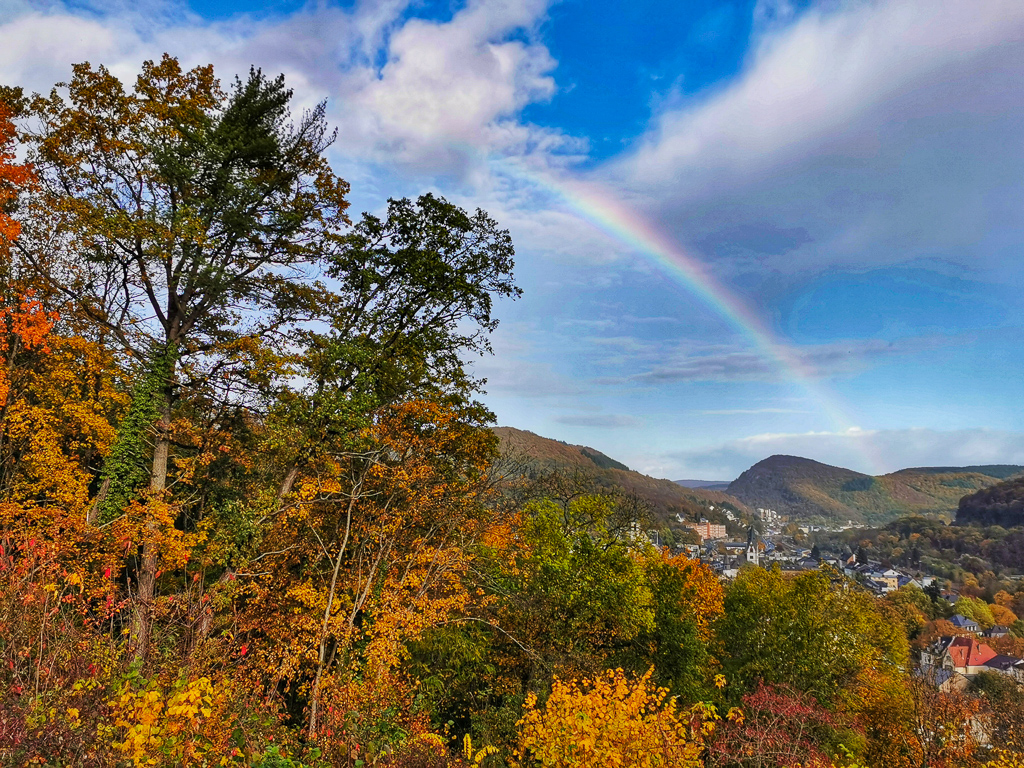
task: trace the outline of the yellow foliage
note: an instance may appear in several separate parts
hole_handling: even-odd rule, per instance
[[[983,764],[983,768],[1024,768],[1024,754],[1017,752],[1012,752],[1001,749],[996,750],[991,759]]]
[[[215,705],[215,692],[209,677],[201,677],[188,683],[180,683],[171,690],[165,692],[159,686],[151,685],[140,691],[135,691],[126,683],[119,696],[110,702],[116,714],[115,726],[122,730],[123,738],[113,744],[133,766],[176,765],[204,765],[207,759],[215,761],[213,746],[209,731],[216,723],[212,718]]]
[[[699,765],[700,736],[691,732],[688,713],[680,713],[674,698],[667,698],[667,690],[654,687],[650,681],[650,672],[637,679],[629,679],[620,669],[581,683],[554,680],[550,697],[543,708],[538,707],[537,697],[532,694],[527,698],[525,715],[520,722],[519,756],[525,764],[549,768],[568,768],[572,766],[593,766],[633,768],[682,768]],[[697,718],[701,727],[713,728],[714,711]]]

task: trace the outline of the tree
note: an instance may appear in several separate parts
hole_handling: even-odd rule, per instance
[[[652,665],[654,680],[683,701],[696,702],[707,697],[716,647],[713,635],[713,626],[723,612],[723,591],[717,576],[709,567],[683,556],[672,556],[664,551],[645,557],[643,564],[654,604],[654,621],[652,629],[640,635],[635,641],[633,653],[628,655],[637,669]]]
[[[601,668],[608,656],[624,651],[638,636],[654,628],[652,597],[641,563],[631,554],[629,541],[609,532],[605,526],[615,508],[612,497],[587,494],[574,499],[564,507],[549,499],[532,503],[525,512],[521,537],[501,575],[498,590],[511,598],[498,604],[496,622],[510,631],[526,646],[535,650],[540,658],[527,660],[532,668],[539,659],[542,668],[521,673],[526,680],[559,669],[567,673],[579,671],[589,673]]]
[[[975,721],[980,709],[979,700],[963,692],[954,690],[942,692],[925,676],[919,676],[912,679],[910,684],[915,722],[915,730],[918,740],[917,750],[921,756],[921,765],[939,768],[969,765],[979,745]]]
[[[990,606],[981,599],[971,597],[963,596],[956,602],[955,609],[957,613],[975,621],[983,628],[990,628],[995,622],[995,620]]]
[[[777,688],[759,683],[755,691],[742,696],[742,716],[725,720],[715,731],[709,745],[707,766],[717,767],[768,768],[801,766],[807,768],[829,768],[833,764],[822,748],[836,722],[834,716],[822,708],[814,698],[785,687]]]
[[[490,352],[488,335],[498,324],[491,314],[494,297],[518,297],[512,276],[514,250],[509,234],[481,209],[472,215],[444,199],[426,193],[415,201],[390,199],[385,220],[366,213],[328,256],[324,267],[334,290],[325,296],[324,330],[305,328],[294,337],[301,350],[291,372],[308,385],[281,393],[273,415],[276,425],[287,437],[283,459],[286,465],[278,495],[279,501],[287,496],[300,472],[322,452],[343,448],[345,440],[367,424],[367,415],[413,394],[448,398],[454,403],[466,403],[481,384],[468,376],[463,366],[464,356]],[[486,418],[488,413],[477,405],[478,418]]]
[[[147,61],[131,93],[103,66],[75,65],[66,100],[55,91],[33,100],[30,111],[40,127],[29,134],[40,183],[39,194],[24,218],[25,237],[17,243],[18,254],[103,333],[118,342],[139,368],[139,407],[156,421],[148,461],[148,485],[151,496],[161,498],[168,483],[173,409],[181,388],[223,383],[235,369],[231,364],[245,345],[267,338],[315,311],[320,288],[310,281],[311,269],[335,246],[345,223],[347,184],[333,175],[321,154],[333,138],[326,129],[322,104],[291,126],[287,109],[292,96],[281,77],[270,81],[255,69],[226,95],[209,65],[184,72],[175,58],[165,55],[159,63]],[[153,597],[159,556],[154,547],[145,547],[139,574],[133,636],[137,654],[144,655],[148,640],[147,612]]]
[[[1013,677],[992,671],[978,673],[971,682],[970,691],[982,699],[985,718],[988,726],[988,739],[991,744],[1000,746],[1008,752],[1014,752],[1020,757],[1024,757],[1024,693]]]
[[[726,589],[723,618],[716,625],[716,633],[724,649],[723,665],[730,684],[751,691],[759,681],[775,685],[785,685],[813,695],[823,706],[831,706],[840,692],[853,684],[864,669],[870,668],[887,675],[900,675],[908,662],[909,651],[902,624],[888,606],[860,590],[851,589],[847,584],[833,585],[824,571],[805,572],[792,577],[775,570],[753,569],[743,573]]]
[[[483,472],[494,450],[494,435],[465,420],[465,413],[431,401],[409,401],[382,410],[363,434],[363,450],[326,457],[296,487],[296,500],[277,515],[264,543],[268,550],[252,561],[237,599],[244,614],[237,627],[254,647],[258,665],[251,669],[260,687],[288,697],[296,716],[303,707],[310,739],[320,734],[323,696],[343,697],[362,686],[379,693],[403,698],[408,687],[393,675],[406,654],[405,645],[462,610],[466,602],[465,573],[470,561],[473,541],[486,529],[489,517],[483,502],[486,489]]]

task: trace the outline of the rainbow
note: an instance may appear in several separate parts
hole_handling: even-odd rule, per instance
[[[718,281],[697,258],[687,252],[639,214],[620,201],[607,190],[578,180],[558,179],[506,159],[498,162],[496,170],[538,186],[554,196],[576,215],[644,257],[689,292],[697,297],[749,341],[754,349],[785,379],[801,386],[837,431],[850,433],[858,431],[836,394],[823,386],[815,373],[790,346],[778,340],[760,318],[734,293]],[[884,474],[881,462],[867,450],[866,441],[857,440],[856,444],[870,473]]]

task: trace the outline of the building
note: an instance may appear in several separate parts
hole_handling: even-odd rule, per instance
[[[776,510],[765,508],[757,508],[756,511],[757,517],[764,522],[768,523],[777,522],[779,518],[779,516]]]
[[[999,625],[997,624],[982,633],[984,637],[991,638],[997,638],[1006,637],[1009,633],[1009,628],[1003,625]]]
[[[969,680],[963,675],[955,671],[938,667],[923,666],[914,672],[914,676],[928,683],[943,692],[948,692],[954,690],[964,690],[969,684]]]
[[[702,541],[712,539],[721,539],[726,537],[726,525],[711,522],[706,519],[702,518],[699,523],[688,522],[684,522],[683,526],[698,533]]]
[[[748,530],[748,537],[746,549],[746,562],[755,566],[760,564],[760,559],[759,538],[752,525]]]
[[[982,671],[991,670],[986,664],[999,656],[992,648],[974,638],[962,637],[956,637],[949,644],[941,658],[943,668],[950,669],[968,677],[972,677]]]
[[[955,627],[962,630],[974,633],[978,632],[980,628],[978,624],[973,620],[959,614],[955,614],[950,620],[950,623]]]

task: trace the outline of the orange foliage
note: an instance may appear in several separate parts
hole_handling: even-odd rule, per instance
[[[680,608],[683,615],[691,617],[696,625],[700,639],[706,643],[711,641],[713,633],[712,626],[715,621],[724,611],[724,593],[720,579],[710,567],[683,555],[671,555],[667,549],[661,551],[659,558],[661,564],[677,569],[681,574],[685,586],[680,603]]]
[[[6,104],[0,102],[0,242],[9,242],[15,240],[20,232],[20,225],[8,214],[8,207],[18,196],[21,190],[32,181],[32,170],[29,165],[16,163],[14,149],[16,130],[12,120],[12,112]]]
[[[246,582],[239,595],[247,608],[238,627],[248,637],[261,640],[254,647],[252,673],[273,691],[278,687],[302,691],[316,704],[323,686],[325,701],[351,690],[354,678],[377,687],[404,661],[407,643],[461,611],[470,599],[464,584],[472,543],[486,531],[481,478],[492,451],[493,437],[465,423],[456,410],[435,402],[411,401],[383,410],[361,437],[360,449],[327,458],[297,482],[294,501],[277,516],[264,544],[268,554],[257,555],[258,573],[239,573]],[[318,730],[317,718],[311,716],[311,733]]]
[[[996,624],[1002,625],[1008,627],[1018,620],[1017,615],[1009,608],[1004,605],[999,604],[991,605],[991,611]]]

